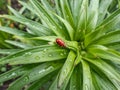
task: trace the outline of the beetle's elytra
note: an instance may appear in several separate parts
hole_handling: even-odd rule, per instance
[[[57,38],[56,41],[57,44],[62,47],[65,47],[65,42],[59,38]]]

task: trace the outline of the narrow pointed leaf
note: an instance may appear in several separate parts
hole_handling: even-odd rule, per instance
[[[48,45],[50,46],[41,46],[36,48],[28,49],[23,50],[14,54],[12,54],[4,58],[0,59],[0,64],[5,64],[7,63],[16,65],[14,64],[21,64],[36,63],[50,61],[58,60],[63,59],[65,59],[67,56],[68,50],[63,49],[53,45]]]
[[[51,80],[51,77],[52,79],[55,73],[53,72],[40,79],[32,83],[32,85],[29,85],[31,86],[27,89],[25,90],[39,90],[42,86],[43,85],[50,80]]]
[[[116,69],[108,64],[102,60],[98,59],[99,60],[93,60],[86,58],[84,59],[86,60],[93,64],[101,70],[113,84],[118,90],[120,87],[120,83],[119,78],[120,80],[120,75],[116,70]],[[109,69],[108,70],[108,68],[109,68]]]
[[[109,5],[112,3],[112,0],[101,0],[100,2],[99,11],[98,24],[99,24],[103,21],[108,10]],[[104,12],[104,13],[103,14],[103,12]]]
[[[0,26],[0,31],[4,31],[4,32],[18,36],[24,37],[27,38],[35,36],[33,35],[20,30],[7,27]]]
[[[64,82],[62,86],[60,87],[58,86],[59,74],[59,72],[56,78],[53,82],[49,89],[50,90],[66,90],[67,88],[67,86],[69,82],[69,80],[71,76],[74,69],[73,67],[70,73],[69,73]]]
[[[63,22],[63,23],[65,26],[67,30],[66,30],[68,33],[71,40],[73,40],[74,36],[74,29],[72,27],[67,21],[55,14],[56,17],[62,22]]]
[[[87,22],[87,14],[88,4],[88,0],[83,0],[82,2],[80,11],[78,15],[79,15],[78,21],[79,20],[76,31],[75,36],[75,40],[79,40],[84,38],[84,36],[86,28]],[[81,35],[82,35],[82,36],[81,37]]]
[[[87,62],[83,61],[82,60],[83,73],[83,90],[95,90],[94,87],[92,80],[92,78],[90,68]]]
[[[10,40],[6,40],[4,41],[10,44],[24,49],[32,47],[32,45],[30,45],[20,42]]]
[[[47,0],[41,0],[41,2],[47,10],[54,11],[54,9],[49,3]]]
[[[21,50],[22,49],[0,49],[0,54],[8,55],[11,54],[15,53]]]
[[[22,66],[14,68],[0,75],[0,81],[1,83],[6,81],[17,77],[23,75],[23,74],[28,72],[28,71],[34,67],[34,65],[30,65],[28,66],[27,64],[26,66]]]
[[[76,28],[79,21],[79,15],[82,2],[82,0],[69,0],[69,1],[71,4],[72,13],[74,20],[73,18],[75,26]]]
[[[31,20],[23,17],[19,17],[8,15],[0,15],[0,17],[1,17],[13,20],[23,24],[30,28],[31,31],[32,29],[32,32],[35,32],[33,33],[39,36],[50,35],[54,35],[52,31],[39,23]]]
[[[115,30],[117,31],[113,31],[111,32],[106,34],[97,40],[96,41],[95,43],[100,44],[105,44],[103,45],[108,44],[110,44],[120,42],[120,30]]]
[[[27,84],[36,80],[40,79],[46,75],[47,75],[52,72],[60,68],[61,67],[61,63],[55,63],[51,62],[53,63],[45,63],[36,67],[30,71],[22,77],[17,80],[10,85],[8,89],[9,90],[15,90],[17,88],[19,90],[21,90],[23,86]]]
[[[99,47],[94,46],[92,47],[87,51],[91,53],[96,57],[98,57],[109,60],[117,64],[120,64],[120,53],[118,52],[118,55],[116,52],[118,51],[115,52],[114,52],[111,50],[107,48],[103,49],[105,48],[103,46],[102,49]]]
[[[92,31],[96,28],[98,17],[98,10],[99,4],[99,0],[91,0],[90,3],[89,8],[89,12],[87,13],[89,13],[87,17],[88,17],[87,24],[87,26],[86,31],[87,29],[86,33],[88,33]]]
[[[74,69],[74,61],[76,56],[73,51],[70,51],[70,52],[65,63],[62,68],[59,76],[57,77],[59,78],[58,83],[58,87],[61,88],[61,87],[65,81],[67,77],[70,73],[72,69],[73,67]]]
[[[63,37],[67,35],[62,31],[64,30],[61,30],[60,26],[59,26],[57,22],[56,24],[56,20],[52,17],[51,16],[49,13],[52,13],[50,12],[43,7],[39,1],[36,0],[32,1],[34,0],[30,0],[30,1],[33,6],[37,11],[38,12],[40,17],[41,17],[45,20],[46,20],[46,22],[51,30],[58,36]],[[43,14],[44,14],[44,15],[43,16]],[[44,19],[44,18],[45,18],[46,19]]]
[[[71,78],[70,78],[70,90],[79,90],[79,89],[82,89],[82,85],[81,82],[83,81],[81,79],[82,78],[82,74],[81,73],[82,72],[82,68],[78,67],[75,68],[71,76]],[[80,72],[81,71],[81,72]]]
[[[73,28],[74,26],[73,17],[71,13],[70,7],[68,1],[69,0],[60,0],[60,3],[62,11],[64,18],[64,19],[68,21]]]
[[[85,40],[84,43],[85,41],[85,46],[87,46],[91,43],[93,42],[100,37],[104,35],[104,33],[108,32],[108,30],[109,32],[112,27],[116,27],[114,26],[120,22],[119,20],[120,16],[120,10],[117,10],[113,13],[100,24],[96,29],[96,30],[90,33],[85,36]]]
[[[94,82],[95,88],[97,90],[117,90],[113,84],[107,79],[109,78],[105,78],[107,77],[102,73],[101,74],[100,71],[97,71],[92,73],[92,77]],[[99,73],[100,74],[96,73],[97,72],[99,72]],[[95,67],[94,68],[95,70]]]

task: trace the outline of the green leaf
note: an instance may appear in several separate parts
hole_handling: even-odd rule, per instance
[[[18,47],[21,48],[25,49],[28,48],[32,47],[32,45],[26,44],[21,42],[9,40],[6,40],[4,41],[10,44]]]
[[[31,29],[29,30],[33,30],[31,31],[35,33],[33,34],[36,34],[38,36],[44,36],[48,35],[46,36],[50,35],[54,35],[52,31],[48,28],[37,22],[31,20],[24,17],[19,17],[8,15],[0,15],[0,17],[10,19],[16,21],[25,25],[29,28]]]
[[[44,45],[42,46],[41,46],[34,48],[23,50],[14,54],[12,54],[4,58],[1,58],[0,60],[0,64],[4,64],[8,63],[13,65],[20,64],[24,64],[35,63],[44,62],[58,60],[65,59],[67,56],[68,50],[61,48],[57,47],[59,46],[51,45]]]
[[[11,54],[15,53],[21,50],[22,49],[0,49],[0,54],[8,55]]]
[[[4,32],[18,36],[28,38],[35,36],[33,35],[20,30],[7,27],[0,26],[0,31],[4,31]]]
[[[82,0],[69,0],[70,5],[71,7],[70,6],[71,10],[72,13],[75,26],[76,28],[79,21],[79,16],[81,15],[79,15],[82,2]]]
[[[82,78],[81,80],[82,76],[82,72],[81,74],[82,70],[82,68],[78,66],[76,67],[75,68],[71,76],[70,81],[70,90],[81,90],[82,88]]]
[[[86,30],[86,34],[93,31],[94,30],[95,30],[97,24],[98,18],[98,12],[99,4],[99,0],[91,0],[90,3],[88,10],[88,16],[86,17],[88,17]]]
[[[62,68],[60,73],[58,77],[58,87],[61,88],[64,83],[66,80],[66,79],[70,73],[71,73],[73,68],[74,68],[75,57],[76,57],[75,53],[72,51],[70,51],[66,61]]]
[[[112,0],[100,0],[99,9],[98,24],[102,23],[102,21],[104,20],[106,13],[107,15],[108,8],[112,2]],[[104,13],[103,14],[103,12],[104,12]]]
[[[57,23],[55,18],[51,17],[51,13],[50,15],[51,12],[47,10],[43,7],[39,1],[36,0],[32,1],[34,0],[30,0],[31,3],[35,9],[39,14],[39,17],[43,19],[49,27],[57,36],[62,37],[67,37],[67,34],[63,31],[58,23]]]
[[[113,66],[111,66],[104,61],[100,59],[92,60],[87,58],[83,58],[93,64],[103,72],[111,82],[118,90],[120,88],[120,84],[118,83],[120,83],[119,78],[120,80],[120,75]]]
[[[53,82],[49,89],[50,90],[66,90],[67,88],[68,83],[72,73],[74,69],[73,67],[70,73],[69,73],[65,80],[63,85],[60,87],[58,87],[58,83],[59,75],[60,74],[59,72],[56,78]]]
[[[63,17],[62,12],[60,6],[60,0],[56,0],[54,1],[55,3],[55,7],[56,11],[59,16]]]
[[[102,47],[98,45],[99,46],[92,46],[88,49],[88,53],[89,52],[95,56],[93,57],[98,57],[112,61],[112,63],[120,64],[120,53],[116,51],[116,52],[107,48],[103,46]]]
[[[39,13],[36,9],[34,9],[33,5],[29,2],[26,3],[22,1],[19,1],[19,3],[25,7],[25,8],[29,10],[34,14],[40,18],[38,19],[40,19],[42,24],[47,27],[49,27],[46,23],[46,21],[48,21],[44,15],[40,14]],[[41,18],[41,16],[42,16],[42,17]],[[44,22],[44,20],[45,20],[45,21]]]
[[[120,42],[120,37],[119,39],[120,35],[120,30],[115,30],[117,31],[113,31],[108,33],[101,37],[97,40],[96,41],[95,43],[98,44],[103,44],[103,45],[115,43]]]
[[[56,73],[54,72],[51,73],[40,79],[34,82],[29,86],[27,90],[39,90],[41,86],[42,88],[42,84],[43,85],[47,82],[51,80],[51,78],[53,78]]]
[[[84,42],[86,47],[90,44],[92,43],[97,39],[102,36],[107,32],[110,31],[110,30],[113,26],[114,28],[116,24],[120,22],[119,20],[120,16],[120,10],[117,10],[113,13],[100,24],[96,29],[96,30],[90,33],[85,36],[85,41]]]
[[[96,67],[93,66],[94,69],[95,70],[95,72],[92,72],[92,78],[93,78],[94,85],[96,90],[117,90],[114,85],[108,79],[104,74],[100,72],[100,70],[98,70],[98,69],[96,70]],[[96,73],[97,72],[97,73]]]
[[[54,11],[54,9],[47,0],[41,0],[41,3],[44,5],[45,9],[52,11]]]
[[[36,66],[32,65],[25,65],[23,66],[18,66],[20,67],[17,66],[14,68],[0,75],[0,81],[1,83],[11,79],[14,78],[15,78],[22,75],[26,73],[31,69]]]
[[[92,77],[89,65],[87,62],[82,60],[81,63],[82,61],[83,74],[83,90],[95,90],[92,80]]]
[[[67,59],[65,62],[65,63],[62,68],[58,74],[56,78],[53,82],[49,89],[50,90],[65,90],[71,76],[74,69],[74,60],[76,56],[73,51],[70,51]]]
[[[57,62],[56,63],[52,62],[52,64],[50,61],[49,63],[45,63],[36,67],[27,73],[22,77],[18,79],[9,86],[8,90],[15,90],[17,88],[19,90],[21,90],[23,86],[30,83],[36,81],[34,80],[39,80],[40,79],[46,75],[47,75],[52,72],[60,68],[61,67],[61,63]]]
[[[67,31],[69,36],[72,41],[74,37],[74,29],[72,27],[67,21],[56,14],[54,14],[62,23],[63,21],[64,26],[65,24],[66,30]]]
[[[31,39],[42,40],[46,41],[55,42],[56,38],[60,38],[61,37],[53,36],[40,36],[42,37],[38,37],[28,38]]]
[[[87,20],[87,14],[88,10],[87,12],[88,6],[88,0],[83,0],[82,3],[80,11],[78,15],[80,16],[78,16],[79,18],[78,19],[79,21],[77,25],[75,36],[75,40],[82,40],[84,37],[85,32],[86,28]]]
[[[62,12],[63,15],[65,20],[67,20],[72,27],[74,27],[73,17],[71,12],[70,7],[68,3],[68,0],[60,0],[60,4]]]
[[[17,11],[10,6],[8,6],[9,10],[17,17],[22,17],[22,15]]]

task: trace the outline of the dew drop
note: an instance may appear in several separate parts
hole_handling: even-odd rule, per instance
[[[53,55],[51,54],[47,55],[50,57]]]
[[[68,18],[69,18],[68,14],[67,17]]]
[[[7,54],[10,54],[10,52],[7,52]]]
[[[13,56],[14,59],[16,56]]]
[[[88,86],[89,85],[85,84],[85,90],[89,90]]]
[[[71,86],[74,87],[72,88],[76,90],[76,86],[75,85]]]
[[[40,74],[46,71],[45,70],[44,68],[42,71],[41,69],[38,73]]]
[[[29,22],[24,23],[27,25],[29,25]]]
[[[48,50],[46,49],[42,50],[45,52]]]
[[[80,32],[81,32],[81,30],[77,31]]]
[[[60,28],[61,29],[62,29],[61,25]]]
[[[55,25],[54,27],[53,25],[53,29],[56,29]]]
[[[63,54],[65,53],[60,53],[61,56],[65,55]]]
[[[24,36],[24,34],[20,33],[19,36]]]
[[[31,73],[29,77],[32,77],[37,75],[39,73]]]
[[[23,55],[25,56],[29,56],[33,54],[30,52],[28,52]]]
[[[72,62],[71,58],[69,61]]]
[[[17,75],[14,71],[12,74],[11,72],[10,76],[9,74],[7,78],[15,76],[14,77]]]
[[[27,75],[24,79],[25,83],[26,82],[30,79],[29,78]]]
[[[67,72],[66,68],[64,71],[64,74],[68,73]]]
[[[64,52],[64,56],[65,55],[68,53]]]
[[[32,27],[35,28],[37,27],[33,25]]]
[[[41,58],[38,56],[36,56],[35,59],[38,60]]]
[[[15,76],[17,74],[14,72],[10,75]]]
[[[49,45],[54,45],[54,43],[52,42],[48,42]]]
[[[45,70],[50,70],[55,68],[52,66],[48,66],[50,67],[45,68]]]

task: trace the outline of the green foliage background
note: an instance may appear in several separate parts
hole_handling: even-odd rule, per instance
[[[0,15],[1,18],[9,19],[15,22],[21,23],[25,27],[20,30],[20,28],[13,28],[6,26],[0,26],[0,30],[7,33],[11,35],[12,34],[14,39],[9,40],[9,38],[7,38],[6,42],[12,45],[11,49],[6,48],[0,50],[0,54],[5,55],[0,60],[0,66],[8,64],[15,67],[7,72],[0,74],[0,83],[4,82],[13,78],[16,78],[14,82],[12,82],[8,88],[8,90],[14,90],[16,89],[20,90],[23,88],[26,90],[39,90],[43,86],[47,90],[119,90],[120,86],[120,42],[120,26],[119,28],[120,21],[120,17],[119,0],[56,0],[52,1],[46,0],[30,0],[29,2],[19,1],[19,3],[24,7],[19,11],[18,11],[9,6],[9,10],[14,14],[12,15]],[[56,39],[60,39],[65,45],[65,47],[61,47],[57,42],[56,44]],[[25,11],[34,16],[34,17],[23,15]]]

